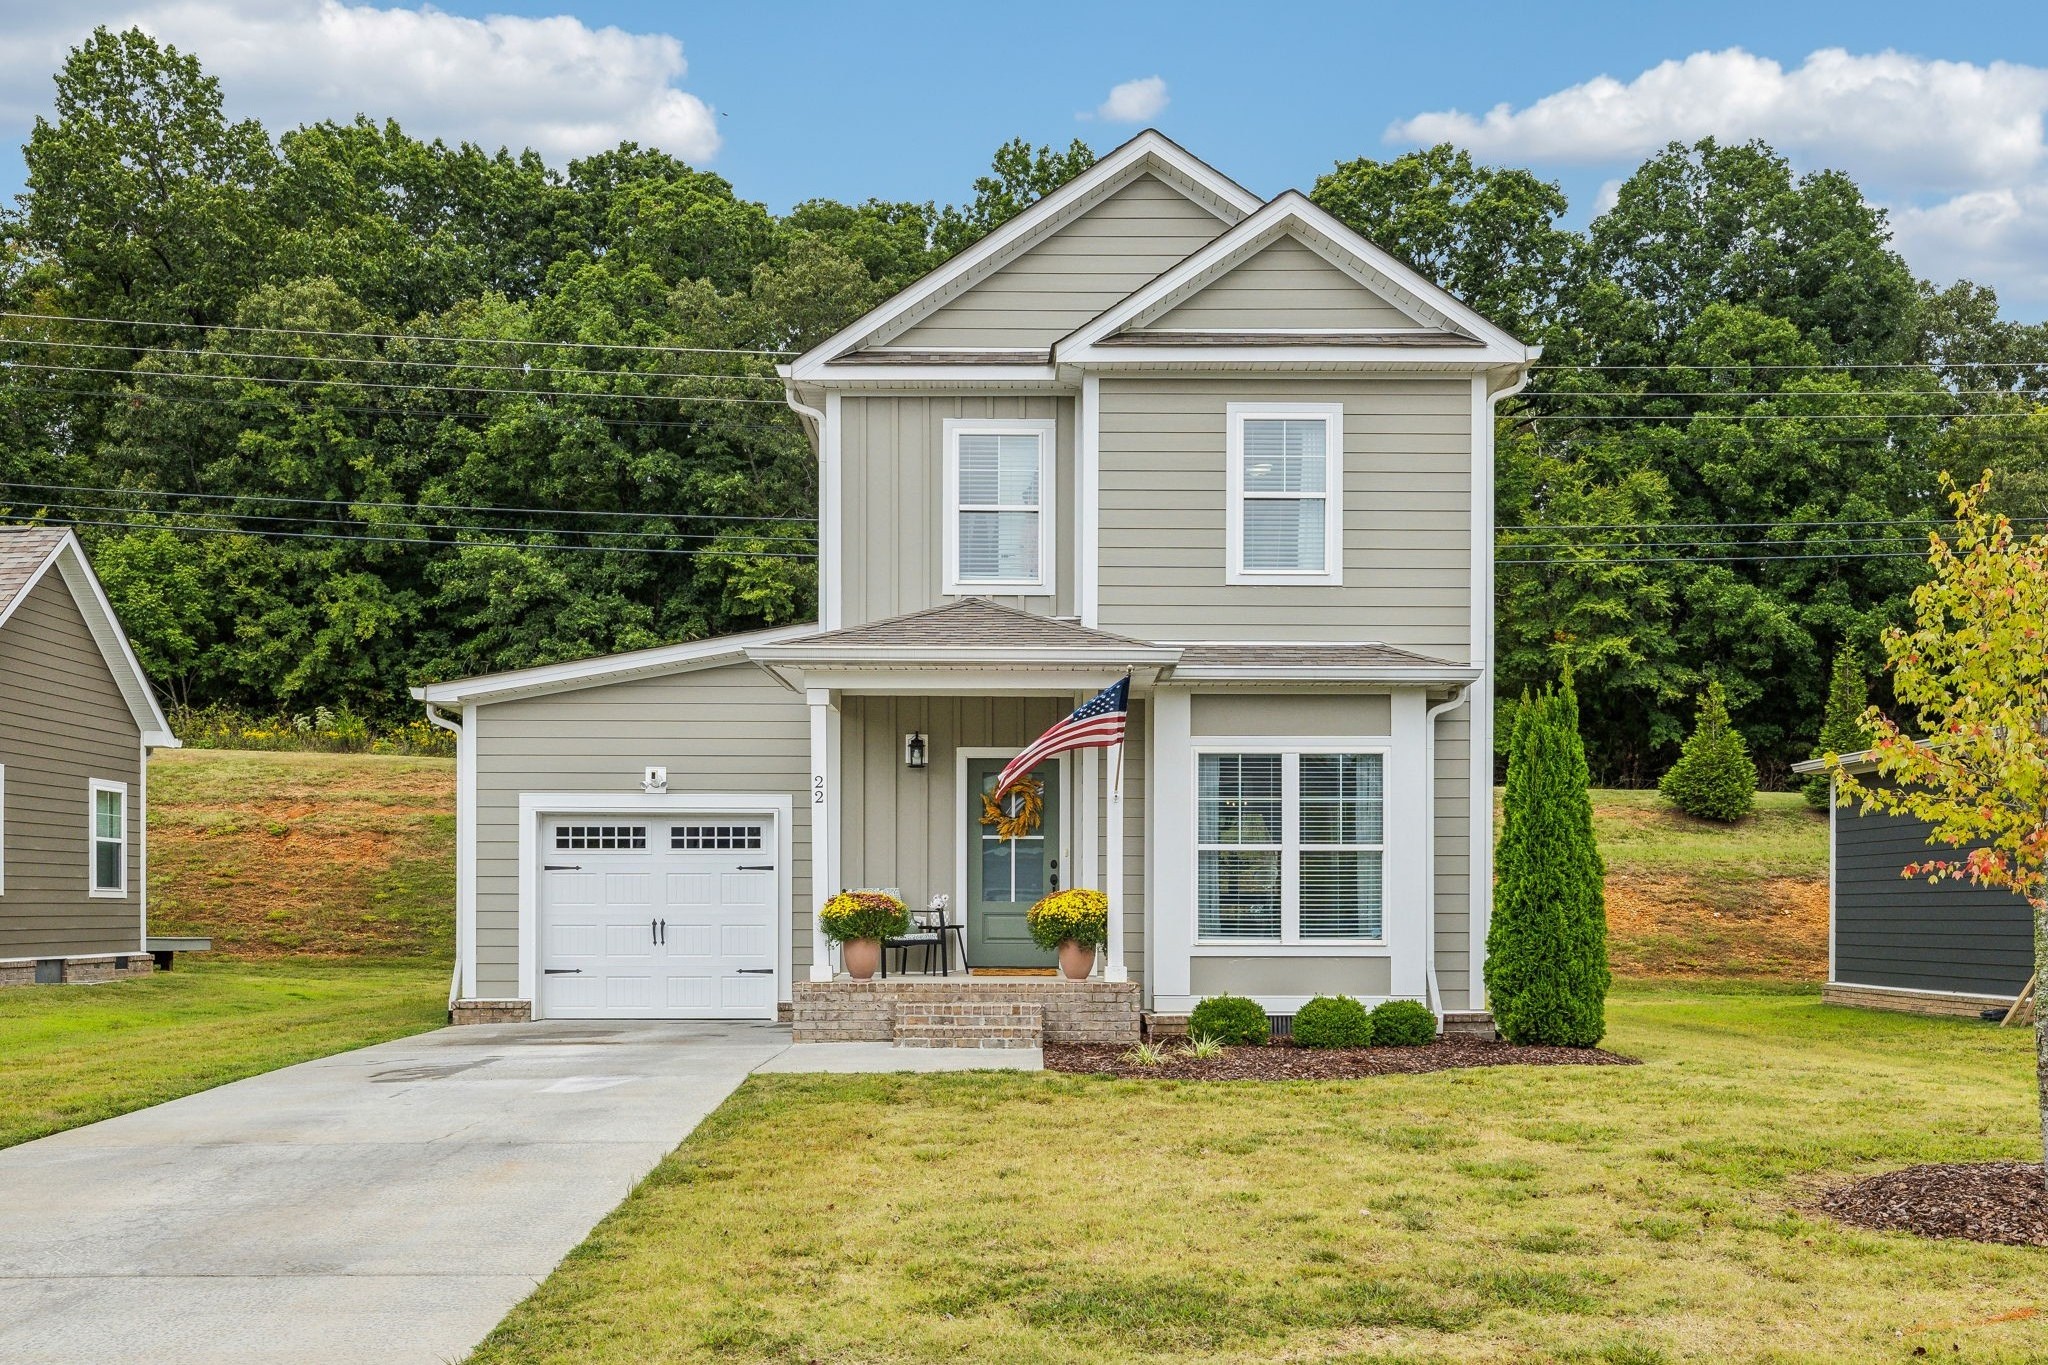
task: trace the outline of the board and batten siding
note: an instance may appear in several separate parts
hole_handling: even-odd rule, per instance
[[[1835,811],[1833,978],[1837,983],[2011,997],[2022,989],[2035,967],[2032,914],[2024,899],[2008,892],[1948,880],[1933,884],[1899,875],[1906,864],[1946,855],[1941,845],[1929,846],[1929,825],[1909,816],[1858,812],[1850,808]]]
[[[1333,374],[1311,378],[1105,377],[1100,382],[1099,626],[1106,631],[1174,641],[1377,641],[1458,663],[1470,657],[1472,390],[1468,379],[1388,378]],[[1337,586],[1228,585],[1226,409],[1230,402],[1342,402],[1344,410],[1343,583]]]
[[[1006,605],[1043,614],[1074,614],[1074,401],[1054,396],[1007,396],[849,397],[841,405],[842,514],[845,526],[840,590],[844,625],[851,627],[955,600],[942,592],[945,582],[945,460],[944,423],[950,418],[1050,419],[1056,421],[1054,461],[1056,480],[1052,508],[1055,519],[1054,596],[997,596]]]
[[[1425,326],[1295,239],[1284,237],[1211,283],[1143,329],[1236,332],[1270,329],[1333,329],[1350,330],[1409,329]]]
[[[1021,750],[1074,708],[1076,699],[1054,697],[848,696],[842,701],[842,878],[849,887],[896,888],[909,905],[920,908],[935,894],[950,894],[956,922],[964,905],[965,887],[959,884],[959,846],[967,825],[966,796],[958,789],[958,753],[962,748]],[[1143,955],[1143,704],[1135,703],[1125,762],[1125,955],[1133,979],[1139,979]],[[1063,817],[1077,845],[1060,851],[1063,886],[1078,885],[1080,841],[1091,836],[1080,824],[1081,757],[1067,754]],[[915,731],[929,736],[929,767],[909,770],[903,762],[903,737]],[[1096,866],[1105,848],[1107,800],[1097,799]],[[1106,781],[1107,761],[1097,761],[1098,782]]]
[[[1445,1010],[1473,1009],[1469,992],[1472,922],[1470,898],[1470,707],[1460,706],[1437,719],[1435,750],[1435,943],[1437,971]],[[1191,698],[1191,734],[1198,746],[1220,738],[1357,739],[1385,743],[1392,735],[1392,706],[1387,693],[1198,693]],[[1391,978],[1387,959],[1246,957],[1196,957],[1192,962],[1191,986],[1196,994],[1236,993],[1259,996],[1335,993],[1363,996],[1386,995]],[[1389,857],[1401,857],[1404,851],[1390,848]]]
[[[58,571],[44,574],[0,629],[0,765],[4,765],[4,891],[0,891],[0,958],[138,952],[143,947],[140,915],[141,837],[143,822],[141,731],[70,591]],[[125,783],[128,789],[127,892],[118,898],[90,896],[91,779]]]
[[[480,998],[518,997],[518,828],[520,795],[527,792],[640,794],[644,766],[667,766],[670,791],[786,795],[794,801],[792,919],[782,930],[791,936],[798,979],[810,964],[811,922],[809,805],[802,798],[809,781],[809,719],[804,701],[751,663],[736,664],[482,705],[476,708],[476,873],[477,991]]]
[[[929,316],[885,340],[890,347],[1014,349],[1046,348],[1219,235],[1227,226],[1220,218],[1155,176],[1141,175]]]

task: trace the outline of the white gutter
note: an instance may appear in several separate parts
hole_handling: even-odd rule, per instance
[[[1466,683],[1450,698],[1428,709],[1425,714],[1425,782],[1424,805],[1426,835],[1425,844],[1425,971],[1429,1007],[1441,1023],[1443,1014],[1435,951],[1437,910],[1435,890],[1436,882],[1436,810],[1434,801],[1436,721],[1438,717],[1464,703],[1471,690],[1471,683]]]
[[[461,831],[463,823],[462,815],[466,800],[473,800],[473,794],[466,794],[462,789],[461,765],[458,761],[458,786],[457,799],[458,813],[457,923],[453,971],[448,996],[448,1007],[451,1013],[458,998],[462,979],[465,940],[464,889],[473,877],[473,870],[463,864]],[[469,741],[462,726],[450,721],[433,702],[427,702],[424,708],[428,722],[457,736],[458,754]]]

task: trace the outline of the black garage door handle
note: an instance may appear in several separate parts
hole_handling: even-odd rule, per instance
[[[543,974],[548,975],[573,974],[581,974],[582,969],[544,969]]]

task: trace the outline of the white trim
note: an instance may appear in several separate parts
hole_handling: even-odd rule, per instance
[[[1436,751],[1437,723],[1441,716],[1464,704],[1471,690],[1467,686],[1454,696],[1427,708],[1424,714],[1424,796],[1423,807],[1425,828],[1424,901],[1427,912],[1425,924],[1424,963],[1427,1002],[1441,1023],[1445,1011],[1436,963],[1436,938],[1439,914],[1436,880],[1436,870],[1439,854],[1436,799]]]
[[[1124,742],[1120,742],[1106,751],[1111,785],[1106,794],[1108,825],[1105,854],[1107,865],[1104,888],[1107,900],[1107,950],[1103,979],[1112,982],[1129,981],[1126,953],[1126,813],[1123,797],[1123,768],[1126,758]]]
[[[1096,629],[1099,618],[1100,576],[1100,377],[1092,373],[1083,376],[1078,409],[1076,501],[1078,522],[1075,539],[1077,580],[1076,611],[1082,626]]]
[[[522,792],[519,797],[518,862],[518,975],[520,996],[531,1003],[534,1019],[543,1018],[544,1003],[538,993],[538,864],[543,851],[540,829],[543,820],[561,815],[730,813],[774,817],[777,831],[777,1001],[790,999],[787,944],[790,930],[793,851],[791,798],[786,795],[754,793],[566,793]]]
[[[1026,745],[1005,746],[958,746],[955,751],[955,837],[956,853],[954,875],[955,903],[959,908],[963,934],[969,933],[967,916],[970,912],[968,869],[968,837],[972,827],[967,823],[970,813],[967,771],[970,759],[1010,759],[1022,752]],[[1071,863],[1074,839],[1073,782],[1068,752],[1051,756],[1047,761],[1058,765],[1061,857]],[[1069,888],[1083,884],[1070,877],[1062,879],[1064,886]]]
[[[1262,201],[1157,132],[1148,128],[1100,159],[1093,166],[1017,214],[988,235],[791,362],[786,373],[795,381],[817,380],[833,358],[871,338],[887,342],[886,329],[905,330],[927,312],[937,308],[1138,175],[1150,171],[1173,183],[1228,224],[1256,212]]]
[[[1493,904],[1494,826],[1493,770],[1496,681],[1495,632],[1495,512],[1496,448],[1494,413],[1499,402],[1521,391],[1531,377],[1524,368],[1498,389],[1475,390],[1472,484],[1473,597],[1476,614],[1472,624],[1472,664],[1481,671],[1469,692],[1469,779],[1468,976],[1466,1009],[1487,1009],[1485,982],[1486,950]]]
[[[5,895],[6,849],[6,802],[5,765],[0,763],[0,895]]]
[[[99,899],[122,899],[128,895],[128,866],[131,820],[128,783],[93,778],[88,780],[88,841],[87,888],[89,897]],[[97,816],[99,795],[109,792],[118,793],[121,799],[121,821],[119,870],[121,879],[118,887],[101,887],[97,881],[98,849],[103,840],[99,834]]]
[[[1837,980],[1837,950],[1836,946],[1838,870],[1837,857],[1839,830],[1838,818],[1839,774],[1831,774],[1829,779],[1828,911],[1828,940],[1827,979],[1831,982]]]
[[[1095,693],[1129,673],[1135,692],[1150,686],[1160,667],[1137,661],[1116,663],[1077,662],[1065,667],[1021,668],[978,667],[941,660],[907,660],[893,667],[857,661],[843,665],[771,662],[765,665],[773,675],[798,692],[821,688],[850,693],[899,693],[923,695],[1026,696],[1052,694],[1067,695],[1081,688]]]
[[[1146,989],[1156,1008],[1161,997],[1186,996],[1191,987],[1190,951],[1195,928],[1195,783],[1192,750],[1192,693],[1177,687],[1157,690],[1147,710],[1150,717],[1146,884],[1147,910]]]
[[[1227,484],[1226,488],[1227,550],[1225,581],[1228,585],[1289,586],[1340,586],[1343,581],[1344,541],[1343,492],[1344,446],[1344,408],[1341,402],[1227,402],[1226,406]],[[1282,419],[1323,422],[1326,432],[1325,487],[1321,494],[1248,494],[1244,487],[1244,426],[1247,420]],[[1244,504],[1249,498],[1303,500],[1319,496],[1324,504],[1324,565],[1319,569],[1276,570],[1247,568],[1244,563]]]
[[[479,738],[477,731],[481,709],[474,703],[463,706],[461,727],[457,740],[457,764],[458,934],[463,947],[461,965],[463,998],[475,998],[477,990],[477,801]]]
[[[844,621],[844,575],[843,418],[841,396],[830,392],[825,397],[825,418],[820,437],[819,574],[818,587],[821,624],[826,631],[840,628]]]
[[[839,825],[840,714],[833,691],[822,687],[805,690],[809,724],[809,777],[805,795],[810,827],[812,876],[811,894],[812,950],[809,979],[814,982],[829,982],[834,976],[831,944],[822,927],[821,910],[826,901],[838,892],[841,872]]]
[[[1057,501],[1056,424],[1055,419],[944,418],[942,422],[943,462],[943,593],[954,596],[1052,596],[1056,594]],[[970,435],[1028,435],[1036,437],[1038,450],[1037,504],[1031,509],[1037,518],[1039,575],[1030,579],[969,579],[962,576],[959,563],[961,506],[959,480],[959,438]],[[977,505],[974,510],[998,510],[997,504]],[[1022,504],[999,510],[1023,511]]]
[[[1946,999],[1961,1002],[1980,1003],[1987,1007],[2000,1004],[2010,1004],[2017,1000],[2017,995],[2001,995],[1922,988],[1915,988],[1861,983],[1836,979],[1831,972],[1823,987],[1839,987],[1852,990],[1920,997]]]
[[[795,640],[818,632],[818,625],[808,623],[746,633],[436,683],[411,689],[413,699],[436,705],[468,705],[596,686],[634,677],[690,671],[745,660],[751,647]]]

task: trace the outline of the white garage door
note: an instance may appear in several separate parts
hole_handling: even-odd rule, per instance
[[[635,815],[556,817],[543,822],[540,881],[540,1013],[551,1018],[775,1018],[776,1011],[777,842],[772,819],[766,816],[658,817]]]

